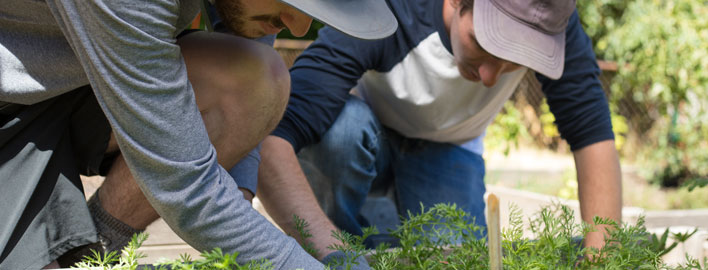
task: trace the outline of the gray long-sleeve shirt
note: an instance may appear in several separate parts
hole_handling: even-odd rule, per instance
[[[264,258],[270,260],[277,269],[320,269],[324,267],[298,246],[297,242],[281,233],[246,202],[231,177],[217,162],[215,149],[210,143],[194,98],[179,47],[175,43],[175,36],[189,24],[199,10],[199,1],[69,0],[44,1],[13,0],[0,5],[0,101],[24,104],[34,104],[90,83],[100,104],[116,135],[121,151],[138,183],[152,205],[178,235],[195,248],[202,250],[220,247],[226,252],[239,252],[240,261]]]

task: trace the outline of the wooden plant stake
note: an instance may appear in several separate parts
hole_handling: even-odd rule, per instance
[[[502,270],[502,251],[501,246],[500,223],[500,216],[499,201],[497,197],[493,194],[489,194],[487,201],[488,215],[488,222],[487,228],[488,242],[489,258],[490,260],[489,265],[491,270]]]

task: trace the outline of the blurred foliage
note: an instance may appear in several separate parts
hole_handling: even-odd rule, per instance
[[[617,111],[616,107],[616,103],[610,103],[611,118],[611,122],[615,136],[615,145],[617,150],[620,151],[625,144],[626,140],[626,136],[629,130],[628,120],[623,116],[619,114],[615,113]]]
[[[577,2],[577,7],[583,27],[592,40],[598,59],[617,62],[617,71],[610,83],[608,99],[610,103],[616,146],[624,156],[636,162],[643,177],[666,186],[686,186],[689,190],[708,185],[708,6],[705,1],[681,0],[587,0]],[[487,140],[495,141],[505,139],[515,141],[527,139],[518,137],[520,127],[526,127],[535,142],[541,142],[551,149],[558,149],[559,136],[553,124],[553,116],[544,104],[535,108],[537,118],[527,118],[519,121],[536,121],[536,123],[518,123],[508,117],[519,114],[506,106],[502,113],[491,126]],[[631,112],[620,109],[620,104],[636,106]],[[504,152],[517,143],[507,143]],[[635,141],[632,146],[628,146],[629,136]],[[500,142],[489,145],[505,145]],[[534,131],[535,124],[538,130]]]
[[[563,186],[558,190],[557,194],[552,194],[564,199],[574,200],[578,200],[578,187],[577,174],[575,170],[565,170],[562,175],[562,180]]]
[[[612,30],[616,28],[629,3],[634,2],[631,0],[586,0],[584,1],[577,1],[577,8],[583,28],[592,40],[598,59],[605,59],[604,49],[598,49],[602,45],[598,42]]]
[[[618,71],[612,82],[610,101],[615,102],[627,96],[649,108],[652,113],[646,116],[653,122],[652,128],[644,134],[645,146],[638,160],[643,167],[648,169],[643,173],[648,177],[664,185],[673,186],[690,183],[704,183],[708,175],[708,109],[708,7],[703,1],[681,0],[638,0],[626,3],[626,9],[621,17],[613,27],[606,26],[606,35],[596,39],[596,51],[602,52],[607,60],[617,61]],[[604,6],[594,10],[607,10]],[[590,1],[598,3],[603,1]]]
[[[491,125],[486,129],[486,135],[484,140],[485,148],[494,149],[501,149],[506,156],[512,148],[518,148],[518,146],[520,141],[524,141],[530,138],[530,136],[525,125],[523,115],[514,105],[512,101],[507,101],[504,105],[502,112],[498,114]]]
[[[547,137],[560,137],[560,133],[554,123],[555,119],[554,115],[550,112],[550,108],[546,102],[545,102],[540,105],[541,114],[539,118],[542,126],[543,135]]]

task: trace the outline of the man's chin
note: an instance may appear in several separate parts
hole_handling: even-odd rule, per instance
[[[247,36],[243,36],[245,37],[253,39],[256,39],[261,38],[267,36],[267,34],[262,32],[257,32],[259,33],[255,33]]]

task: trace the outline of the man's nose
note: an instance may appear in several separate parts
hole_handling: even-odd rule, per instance
[[[291,8],[287,11],[281,13],[280,18],[281,20],[289,30],[293,36],[300,37],[305,35],[309,29],[312,21],[312,18],[305,14],[294,8]]]

